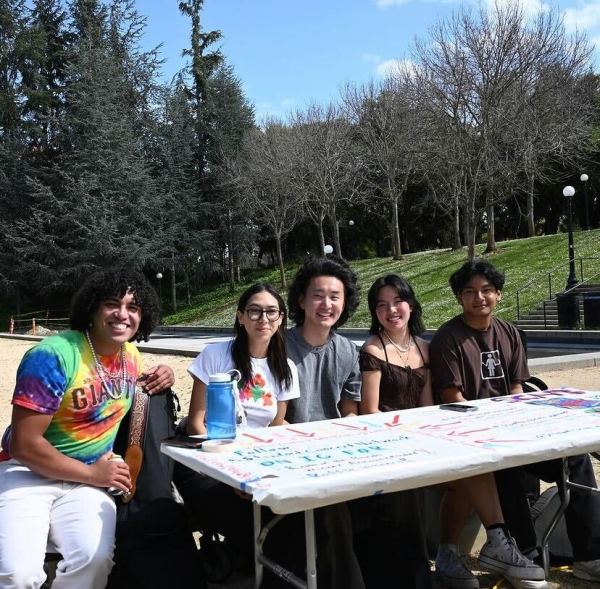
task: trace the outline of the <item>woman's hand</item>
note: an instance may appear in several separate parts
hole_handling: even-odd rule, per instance
[[[90,472],[90,479],[89,484],[98,487],[108,488],[115,487],[125,492],[129,492],[131,488],[131,480],[128,465],[121,460],[111,460],[113,453],[108,452],[103,455],[93,464],[89,466]]]

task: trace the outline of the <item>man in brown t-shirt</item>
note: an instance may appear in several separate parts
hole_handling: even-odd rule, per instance
[[[434,395],[437,400],[445,403],[491,397],[523,392],[523,384],[529,377],[525,349],[519,333],[514,326],[492,315],[501,297],[505,276],[487,261],[474,260],[466,263],[450,277],[450,285],[463,312],[439,328],[430,344],[430,362]],[[538,544],[526,496],[525,470],[547,481],[557,480],[561,471],[561,462],[555,460],[497,472],[496,479],[504,518],[519,547],[526,553]],[[568,532],[575,558],[573,570],[576,577],[600,582],[600,497],[572,490],[570,504],[565,514]],[[464,524],[464,514],[471,510],[463,498],[451,493],[445,497],[443,507],[443,538],[457,538]],[[596,483],[589,455],[568,458],[572,481],[595,488]],[[543,587],[530,581],[510,580],[514,587]]]

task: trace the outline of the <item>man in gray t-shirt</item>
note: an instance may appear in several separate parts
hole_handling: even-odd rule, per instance
[[[360,396],[360,374],[357,349],[351,341],[335,332],[356,310],[359,300],[359,292],[356,276],[344,261],[333,258],[318,258],[307,261],[298,271],[289,292],[288,299],[289,316],[297,326],[288,332],[287,343],[288,356],[292,359],[298,368],[301,397],[288,403],[287,420],[293,423],[337,418],[357,413]]]
[[[357,350],[353,343],[333,331],[348,319],[358,306],[359,296],[356,275],[343,260],[329,257],[309,259],[299,268],[288,295],[289,316],[297,324],[288,334],[286,340],[287,352],[298,368],[300,398],[289,401],[286,419],[292,423],[332,419],[356,413],[360,399],[360,375]],[[364,589],[362,574],[353,548],[352,525],[347,503],[340,503],[315,510],[317,553],[317,577],[319,586],[335,589]],[[275,527],[267,539],[272,541],[266,548],[266,553],[298,575],[303,576],[305,563],[294,561],[293,555],[304,555],[304,546],[294,545],[303,541],[302,519],[295,515],[287,517]],[[263,587],[285,587],[266,572]]]
[[[347,412],[354,412],[354,404],[360,401],[360,374],[357,349],[353,342],[335,332],[331,333],[327,341],[322,346],[312,346],[302,336],[301,328],[295,327],[288,332],[286,341],[288,357],[296,364],[299,376],[300,397],[289,403],[286,419],[291,423],[298,423],[337,418],[341,416],[340,405],[346,408]]]

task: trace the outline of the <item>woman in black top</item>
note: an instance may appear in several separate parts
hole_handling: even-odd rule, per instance
[[[404,409],[433,404],[428,363],[428,343],[417,336],[422,332],[421,307],[408,283],[401,276],[389,275],[376,281],[369,290],[368,303],[372,319],[371,336],[362,347],[359,358],[362,380],[360,412],[364,414]],[[420,589],[429,589],[432,583],[423,522],[422,492],[418,490],[376,496],[352,502],[353,523],[356,531],[355,548],[363,569],[363,577],[368,588],[402,587]]]
[[[417,336],[425,329],[421,319],[421,307],[409,283],[399,275],[389,275],[375,281],[368,292],[368,303],[372,318],[371,337],[363,346],[359,358],[362,375],[361,414],[414,408],[433,404],[429,365],[428,344]],[[522,556],[506,528],[493,475],[484,474],[447,483],[442,486],[446,492],[454,494],[454,503],[465,509],[465,518],[473,507],[485,526],[488,539],[480,552],[479,561],[482,567],[502,574],[511,581],[525,579],[541,589],[545,584],[543,570]],[[423,587],[430,583],[427,551],[421,516],[420,491],[410,491],[368,499],[372,521],[377,522],[384,515],[395,531],[398,548],[396,558],[403,558],[407,577],[414,577],[414,587]],[[452,525],[454,520],[441,502],[441,539],[436,560],[436,577],[438,584],[449,587],[456,586],[473,589],[480,587],[478,581],[461,559],[458,550],[459,529]],[[372,541],[368,549],[376,555],[387,548],[384,546],[373,547]]]

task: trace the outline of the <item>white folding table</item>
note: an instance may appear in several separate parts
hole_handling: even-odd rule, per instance
[[[251,495],[254,503],[256,555],[256,588],[260,585],[264,565],[274,569],[294,586],[316,588],[316,556],[313,509],[370,495],[413,489],[521,465],[598,450],[600,446],[600,392],[561,389],[515,395],[471,402],[478,410],[463,413],[442,410],[437,406],[324,421],[241,431],[235,441],[240,444],[232,453],[212,453],[162,444],[162,451],[192,469],[209,476]],[[262,554],[262,543],[273,522],[262,528],[260,506],[269,507],[276,515],[305,511],[307,582],[292,577]],[[547,540],[568,501],[568,473],[565,466],[563,480],[558,482],[563,503],[544,538],[544,562],[547,567]]]

